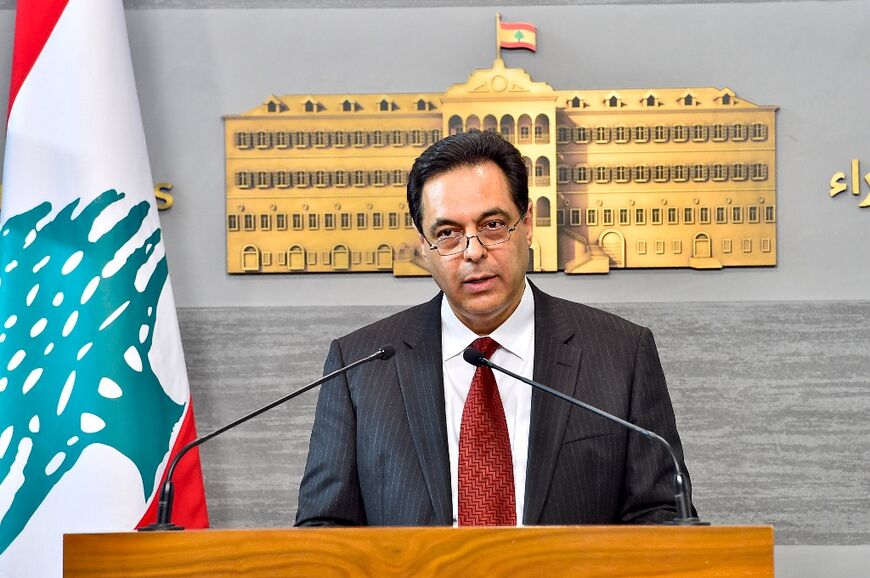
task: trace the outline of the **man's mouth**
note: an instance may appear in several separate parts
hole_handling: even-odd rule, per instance
[[[476,275],[467,278],[463,281],[463,285],[469,288],[473,289],[486,287],[490,282],[497,277],[494,275]]]

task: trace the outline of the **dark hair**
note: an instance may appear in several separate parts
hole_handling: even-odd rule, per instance
[[[467,132],[459,133],[446,137],[427,148],[414,162],[409,175],[407,189],[407,199],[410,214],[418,231],[422,233],[422,190],[428,180],[460,167],[475,167],[490,161],[500,168],[506,177],[512,199],[522,217],[529,205],[528,178],[527,168],[518,149],[495,132],[472,129]]]

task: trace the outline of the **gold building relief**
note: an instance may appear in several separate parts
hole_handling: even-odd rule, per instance
[[[491,68],[474,71],[465,83],[453,85],[444,93],[293,95],[270,95],[262,104],[243,114],[225,116],[227,267],[229,273],[390,272],[398,276],[426,275],[419,253],[419,241],[406,206],[406,178],[412,162],[427,146],[447,135],[472,129],[498,131],[520,149],[529,170],[530,196],[536,219],[530,269],[564,273],[605,273],[617,268],[679,268],[712,269],[737,266],[772,266],[776,264],[776,170],[775,106],[759,106],[743,99],[727,88],[676,88],[558,91],[497,59]]]

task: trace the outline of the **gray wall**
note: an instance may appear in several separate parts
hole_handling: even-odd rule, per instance
[[[866,299],[870,272],[861,259],[870,241],[870,210],[857,209],[858,201],[847,193],[830,200],[827,193],[830,176],[858,157],[870,171],[869,108],[870,74],[870,2],[777,2],[773,3],[655,4],[525,7],[504,9],[504,18],[533,21],[539,28],[539,53],[508,53],[505,60],[559,89],[676,86],[728,86],[753,102],[779,105],[778,208],[779,267],[720,271],[623,271],[600,277],[568,278],[561,274],[537,274],[537,283],[555,294],[588,302]],[[130,36],[155,180],[174,182],[177,204],[163,219],[177,302],[181,307],[255,305],[412,304],[431,286],[427,279],[393,280],[388,274],[242,278],[225,275],[222,114],[245,112],[272,93],[439,91],[464,80],[473,68],[489,66],[493,60],[494,7],[460,8],[304,10],[128,10]],[[0,11],[0,86],[7,86],[13,11]],[[0,108],[6,109],[6,90],[1,91]]]
[[[695,489],[695,502],[704,519],[717,524],[774,524],[777,544],[870,544],[870,431],[869,358],[865,349],[870,340],[870,302],[811,303],[621,304],[605,308],[654,329]],[[208,431],[319,376],[319,364],[332,336],[342,334],[398,310],[384,307],[205,308],[181,310],[180,320],[200,430]],[[286,526],[295,514],[296,494],[304,465],[316,394],[312,392],[257,421],[205,446],[202,451],[212,521],[215,527]]]
[[[534,281],[552,293],[605,307],[651,327],[657,336],[702,514],[713,523],[773,523],[777,531],[777,565],[783,576],[852,575],[870,555],[857,545],[870,543],[870,359],[868,355],[870,211],[847,192],[831,200],[827,194],[829,178],[856,157],[870,171],[870,109],[865,102],[870,90],[870,2],[722,2],[669,3],[582,0],[502,9],[505,19],[533,21],[539,28],[539,53],[506,53],[506,62],[559,89],[726,85],[755,103],[778,105],[778,267],[719,271],[618,271],[606,276],[569,278],[561,274],[535,274]],[[440,8],[451,1],[362,0],[363,9],[318,9],[352,4],[345,1],[128,0],[127,20],[155,180],[174,182],[177,205],[162,217],[200,431],[206,431],[317,376],[330,338],[433,294],[431,280],[374,275],[239,278],[225,275],[222,115],[246,111],[271,93],[442,91],[493,60],[493,7]],[[284,526],[292,519],[316,394],[306,394],[294,408],[282,408],[202,449],[212,522],[217,527]],[[0,0],[0,87],[8,86],[14,13],[11,0]],[[284,5],[301,9],[227,9]],[[7,106],[5,87],[0,91],[0,110]],[[0,124],[0,154],[5,138]]]

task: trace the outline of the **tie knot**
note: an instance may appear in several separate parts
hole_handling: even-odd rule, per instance
[[[500,347],[496,341],[489,337],[483,337],[475,340],[471,345],[471,347],[483,353],[488,360],[494,352]]]

